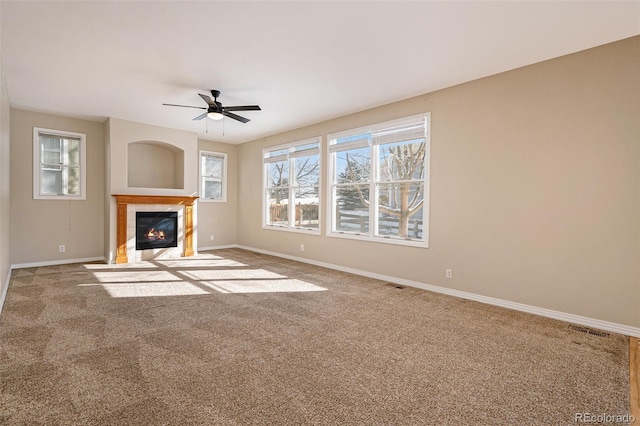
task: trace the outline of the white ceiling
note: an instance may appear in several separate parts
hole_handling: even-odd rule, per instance
[[[640,1],[589,1],[476,1],[464,2],[424,1],[278,2],[214,1],[136,2],[132,1],[76,2],[1,1],[1,54],[12,107],[101,121],[113,117],[196,132],[203,139],[240,143],[433,91],[467,81],[640,34]],[[197,93],[207,93],[211,89],[220,89],[222,105],[259,104],[264,111],[238,112],[251,120],[247,125],[226,118],[223,123],[209,120],[191,121],[201,110],[167,107],[163,103],[205,106]]]

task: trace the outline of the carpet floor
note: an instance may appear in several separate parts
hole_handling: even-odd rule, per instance
[[[15,425],[360,425],[395,424],[458,425],[575,424],[578,413],[621,415],[629,414],[629,338],[612,333],[592,334],[563,322],[238,249],[204,252],[193,258],[144,262],[126,265],[76,264],[14,270],[0,322],[0,424]]]

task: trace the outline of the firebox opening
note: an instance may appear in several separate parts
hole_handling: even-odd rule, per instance
[[[178,240],[177,236],[178,230],[177,222],[178,212],[136,212],[136,250],[177,247]]]

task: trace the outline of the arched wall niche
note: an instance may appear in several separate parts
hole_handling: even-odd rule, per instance
[[[158,141],[149,140],[145,141],[135,141],[127,143],[127,186],[130,188],[151,188],[184,189],[184,163],[185,157],[183,149],[169,143]]]

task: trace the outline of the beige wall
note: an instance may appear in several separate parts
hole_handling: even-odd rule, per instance
[[[640,36],[449,88],[239,146],[238,244],[372,272],[635,327],[640,327]],[[431,148],[430,248],[426,249],[326,237],[324,222],[321,236],[261,229],[261,150],[266,147],[428,111],[432,113]],[[445,268],[453,268],[453,279],[445,280]],[[322,183],[326,182],[326,161],[322,170]],[[305,252],[299,252],[299,243],[305,243]],[[327,201],[324,191],[321,202]]]
[[[104,139],[104,154],[103,152],[105,166],[104,187],[103,213],[104,215],[104,242],[103,251],[105,259],[110,262],[114,255],[112,252],[112,221],[110,217],[112,209],[111,198],[112,191],[111,186],[111,170],[112,162],[110,156],[111,149],[110,126],[110,119],[108,119],[103,123]]]
[[[8,276],[10,269],[10,139],[9,135],[10,129],[10,111],[6,81],[2,78],[0,90],[0,311],[2,308],[2,296],[8,287]],[[0,45],[0,71],[2,70],[1,47]],[[5,76],[1,71],[0,75]]]
[[[108,154],[111,163],[110,178],[110,188],[113,194],[164,195],[184,195],[189,196],[197,194],[197,169],[185,168],[182,183],[183,188],[141,188],[131,187],[128,183],[128,152],[129,144],[139,142],[149,142],[170,145],[182,151],[184,161],[191,164],[197,157],[197,137],[195,133],[118,119],[110,118],[107,122],[109,137],[109,143],[110,150]]]
[[[128,186],[140,188],[161,188],[184,189],[184,156],[183,152],[167,145],[151,143],[129,143],[127,157],[128,166]]]
[[[99,257],[103,258],[104,228],[104,200],[105,180],[104,139],[103,123],[95,122],[15,109],[11,109],[11,170],[10,174],[11,198],[11,264],[21,264],[39,262],[48,262]],[[33,157],[33,127],[39,127],[83,133],[86,134],[87,158],[86,200],[80,201],[34,200],[32,171]],[[66,247],[66,252],[60,254],[57,247],[63,243]]]
[[[236,244],[238,175],[238,149],[236,145],[232,145],[203,140],[198,140],[198,149],[202,150],[227,154],[227,202],[198,202],[198,233],[197,246],[198,250]],[[215,240],[209,239],[212,234]]]

